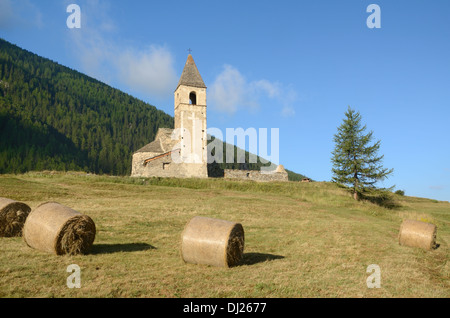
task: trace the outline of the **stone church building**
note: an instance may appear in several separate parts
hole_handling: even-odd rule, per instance
[[[189,54],[174,94],[174,129],[159,128],[156,135],[155,140],[135,152],[132,159],[132,177],[153,177],[208,178],[207,149],[206,98],[206,87],[191,54]],[[246,179],[258,181],[288,181],[287,173],[280,164],[274,173],[268,174],[263,174],[259,171],[235,170],[224,170],[224,178]]]
[[[131,176],[142,177],[195,177],[208,178],[207,165],[206,104],[206,87],[191,54],[189,54],[181,76],[174,94],[174,125],[175,129],[159,128],[154,141],[137,150],[133,155]]]

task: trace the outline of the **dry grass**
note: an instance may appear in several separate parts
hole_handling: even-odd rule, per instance
[[[89,255],[57,256],[29,248],[21,238],[0,238],[0,297],[448,297],[450,290],[449,281],[450,203],[431,200],[397,196],[401,207],[393,210],[386,209],[369,202],[355,202],[345,191],[329,183],[285,183],[269,184],[216,180],[139,179],[86,175],[74,173],[30,173],[22,175],[0,175],[0,196],[28,203],[32,209],[46,201],[55,201],[88,215],[94,220],[98,234]],[[187,222],[197,215],[241,222],[245,231],[245,249],[241,265],[230,269],[183,263],[180,254],[181,233]],[[400,246],[397,237],[401,221],[407,217],[424,218],[434,221],[438,228],[437,241],[439,248],[431,252]],[[67,268],[72,263],[81,267],[81,289],[70,289],[66,286]],[[381,289],[368,289],[366,269],[372,263],[381,267]]]

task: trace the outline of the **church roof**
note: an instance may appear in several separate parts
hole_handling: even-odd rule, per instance
[[[182,74],[178,83],[177,88],[181,85],[191,86],[196,87],[202,88],[206,88],[206,87],[198,70],[191,54],[189,54],[184,68]]]
[[[177,141],[171,139],[171,134],[172,136],[173,129],[167,128],[159,128],[155,137],[155,140],[136,151],[135,153],[145,152],[160,153],[164,153],[170,150],[174,145]]]
[[[148,144],[136,151],[136,153],[143,152],[161,153],[163,152],[160,141],[159,139]]]

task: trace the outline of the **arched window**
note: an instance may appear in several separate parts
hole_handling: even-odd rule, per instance
[[[196,94],[195,92],[191,92],[189,95],[189,103],[193,105],[196,105]]]

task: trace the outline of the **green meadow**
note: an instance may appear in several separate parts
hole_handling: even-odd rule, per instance
[[[346,190],[327,182],[311,182],[262,183],[216,179],[150,179],[93,175],[83,173],[31,172],[24,174],[0,175],[0,196],[27,203],[32,209],[44,202],[55,201],[88,215],[94,220],[97,230],[95,242],[88,255],[58,256],[30,248],[21,237],[0,238],[0,297],[70,297],[162,297],[166,298],[187,297],[227,298],[238,297],[250,298],[357,297],[450,297],[449,245],[450,241],[450,203],[421,198],[392,194],[394,205],[388,206],[368,201],[355,201]],[[185,264],[180,255],[181,234],[189,219],[198,215],[238,222],[243,225],[245,232],[245,249],[241,264],[231,268],[219,268],[202,265]],[[437,224],[437,249],[429,251],[399,245],[397,236],[403,219],[415,219]],[[67,272],[67,266],[77,264],[81,270],[81,288],[68,288],[67,279],[71,273]],[[366,270],[371,263],[380,267],[380,288],[368,288],[366,281],[372,273]]]

